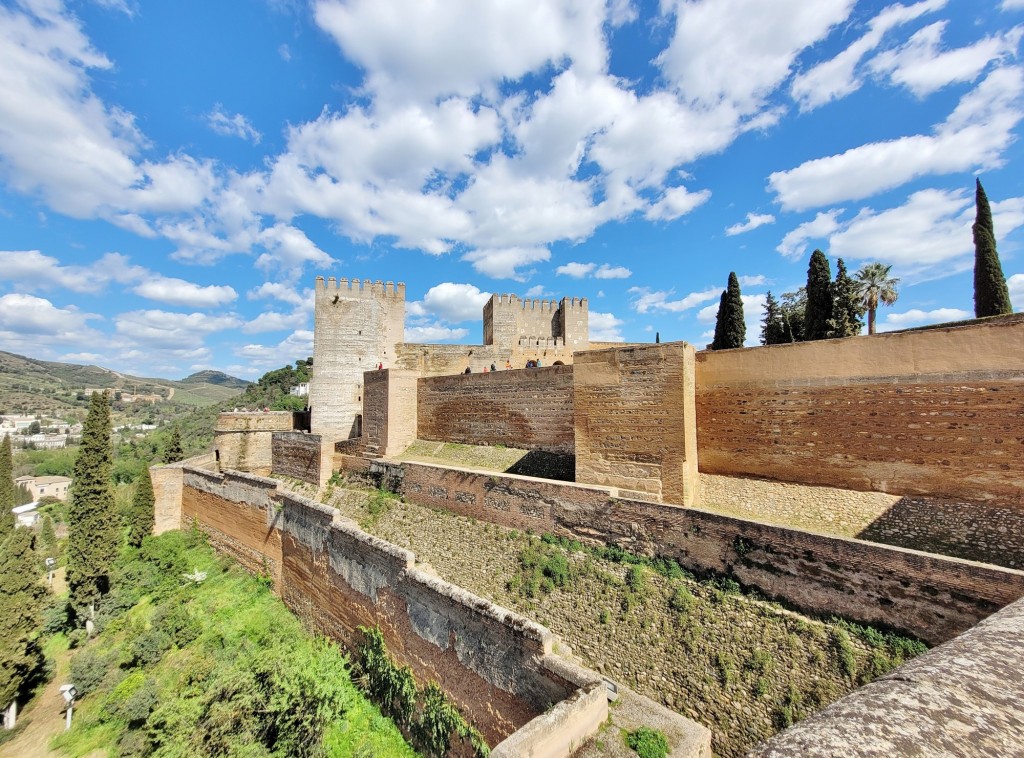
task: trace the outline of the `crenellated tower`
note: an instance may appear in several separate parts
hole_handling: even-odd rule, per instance
[[[586,350],[589,344],[588,302],[586,298],[564,298],[560,301],[539,299],[521,299],[513,294],[494,294],[484,305],[483,318],[484,344],[507,348],[521,344],[524,340],[553,347],[567,347],[571,350]]]
[[[363,391],[363,372],[382,364],[386,368],[392,366],[404,337],[405,303],[405,284],[399,283],[340,278],[317,276],[315,286],[314,334],[313,364],[309,394],[312,433],[320,435],[325,443],[359,436]]]

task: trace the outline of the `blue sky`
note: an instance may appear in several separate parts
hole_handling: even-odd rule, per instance
[[[750,344],[756,344],[764,294],[789,292],[805,282],[809,254],[816,246],[854,270],[873,260],[890,265],[901,280],[899,301],[878,314],[881,330],[970,317],[974,178],[980,175],[992,202],[1000,254],[1016,308],[1024,309],[1024,154],[1018,138],[1024,113],[1024,0],[928,0],[888,3],[847,0],[549,0],[280,0],[143,2],[130,0],[5,0],[0,6],[0,348],[38,358],[96,364],[139,375],[176,378],[211,367],[248,379],[312,353],[312,284],[317,274],[406,282],[408,341],[479,343],[482,305],[492,291],[544,298],[588,297],[593,339],[708,343],[720,294],[731,270],[740,275]]]

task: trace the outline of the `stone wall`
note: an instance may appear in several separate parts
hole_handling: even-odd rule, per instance
[[[697,450],[694,421],[693,347],[685,343],[671,343],[586,352],[575,356],[573,402],[575,414],[576,481],[618,487],[668,502],[690,505],[698,499]]]
[[[269,412],[225,412],[218,415],[214,432],[214,449],[219,465],[225,469],[269,475],[272,469],[272,437],[275,432],[291,431],[293,427],[293,414],[289,411]]]
[[[366,451],[372,454],[391,455],[399,453],[417,438],[417,376],[415,372],[395,369],[387,369],[382,371],[369,371],[364,374],[363,438]]]
[[[182,520],[181,510],[183,489],[183,470],[185,466],[207,470],[216,470],[217,466],[215,454],[211,452],[190,458],[184,461],[150,467],[148,471],[154,488],[154,535],[181,528]]]
[[[417,436],[421,439],[479,445],[498,445],[566,454],[571,454],[574,448],[573,397],[573,366],[553,366],[535,369],[425,378],[418,381]]]
[[[710,474],[763,477],[783,481],[929,497],[938,496],[1016,506],[1024,505],[1024,316],[1018,315],[961,326],[738,350],[701,352],[697,356],[697,433],[701,472]]]
[[[272,473],[319,485],[322,465],[321,456],[322,442],[320,436],[299,432],[280,432],[272,435]]]
[[[826,615],[837,614],[859,622],[895,628],[933,644],[950,639],[1002,607],[1024,595],[1024,573],[877,544],[822,535],[693,509],[617,498],[619,491],[504,475],[488,475],[421,464],[372,462],[342,456],[342,463],[352,476],[364,476],[375,482],[386,481],[415,502],[513,528],[560,535],[598,544],[614,544],[630,551],[673,558],[693,572],[730,575],[743,585],[807,612]]]
[[[572,347],[530,344],[498,345],[442,345],[406,343],[398,347],[399,359],[395,368],[416,372],[421,377],[462,374],[467,367],[474,373],[482,373],[493,364],[499,372],[504,370],[507,360],[514,369],[523,369],[528,360],[540,360],[544,367],[554,365],[556,361],[566,365],[573,363],[574,357]]]
[[[998,756],[1024,755],[1024,622],[1024,601],[1011,605],[954,640],[916,658],[895,671],[876,680],[754,749],[749,755],[758,758],[797,758],[917,755]]]

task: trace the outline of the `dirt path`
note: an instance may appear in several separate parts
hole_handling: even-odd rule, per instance
[[[59,686],[66,681],[70,655],[67,650],[58,655],[56,662],[56,674],[40,693],[19,716],[19,722],[24,721],[25,727],[14,739],[0,747],[0,755],[4,758],[48,758],[62,755],[48,749],[49,740],[63,730],[65,721],[63,696],[59,692]]]

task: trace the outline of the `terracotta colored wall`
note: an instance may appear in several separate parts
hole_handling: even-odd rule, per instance
[[[696,366],[698,451],[701,471],[713,474],[757,476],[779,480],[912,495],[941,496],[1024,506],[1024,315],[968,325],[762,348],[698,353]]]
[[[694,351],[691,345],[679,342],[585,352],[575,356],[573,400],[575,412],[576,481],[622,488],[668,502],[689,505],[696,500],[698,483],[696,435],[694,417]]]
[[[367,452],[388,455],[399,453],[417,438],[417,393],[418,377],[415,372],[397,369],[386,369],[364,372],[364,384],[362,438]]]
[[[280,432],[272,435],[272,473],[289,477],[314,484],[320,484],[321,464],[321,440],[320,436],[297,432]]]
[[[573,408],[573,366],[552,366],[532,369],[425,378],[418,381],[417,436],[421,439],[485,445],[503,444],[507,446],[572,454],[574,445]]]
[[[676,506],[617,499],[603,489],[503,475],[495,476],[412,463],[392,464],[345,459],[350,468],[371,478],[385,476],[399,483],[400,491],[415,502],[534,533],[553,533],[592,542],[611,543],[635,552],[674,558],[691,571],[730,574],[744,585],[812,613],[841,615],[864,623],[881,624],[905,631],[934,644],[954,637],[998,609],[1024,595],[1024,573],[862,541],[831,537]]]

